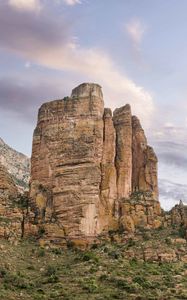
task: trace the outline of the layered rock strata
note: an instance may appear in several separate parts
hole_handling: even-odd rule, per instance
[[[119,228],[126,218],[126,214],[130,214],[124,208],[125,200],[132,204],[131,195],[136,192],[149,193],[149,206],[157,207],[152,212],[150,207],[148,217],[144,218],[148,227],[155,226],[154,217],[161,214],[158,199],[157,170],[157,158],[152,148],[147,145],[147,141],[139,120],[131,115],[131,109],[128,104],[115,110],[113,115],[111,109],[104,109],[104,105],[102,91],[100,85],[84,83],[72,90],[72,95],[61,100],[57,100],[43,104],[39,111],[37,125],[33,137],[33,146],[31,164],[31,184],[30,193],[33,203],[33,211],[35,223],[45,226],[46,232],[51,239],[66,237],[94,237],[104,231]],[[132,217],[133,227],[140,223]],[[139,208],[142,214],[147,212]]]

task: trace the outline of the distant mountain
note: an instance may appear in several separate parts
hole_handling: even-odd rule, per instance
[[[8,171],[12,176],[20,192],[28,189],[29,180],[30,176],[30,158],[25,155],[16,151],[9,146],[0,138],[0,162]]]

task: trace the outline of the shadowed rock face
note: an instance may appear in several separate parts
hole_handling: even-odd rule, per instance
[[[53,236],[64,236],[77,237],[82,236],[93,237],[105,230],[117,228],[122,217],[121,203],[126,199],[130,198],[132,192],[138,191],[151,193],[153,202],[158,200],[157,172],[157,159],[152,148],[148,146],[144,133],[137,118],[132,116],[130,106],[126,105],[115,110],[113,116],[110,109],[104,109],[104,105],[102,91],[100,85],[84,83],[73,90],[72,95],[61,100],[57,100],[43,104],[39,110],[37,126],[34,132],[31,165],[31,182],[30,195],[33,200],[35,211],[35,220],[40,224],[45,224]],[[52,229],[55,223],[55,233]]]
[[[132,192],[139,191],[152,191],[154,198],[158,200],[158,192],[157,171],[157,158],[154,152],[153,148],[147,145],[147,140],[139,120],[136,116],[132,116]]]

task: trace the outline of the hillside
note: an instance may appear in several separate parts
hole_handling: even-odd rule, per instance
[[[23,242],[17,245],[11,245],[5,241],[1,241],[0,252],[0,300],[50,300],[54,299],[59,300],[97,300],[125,299],[132,300],[164,300],[187,299],[187,260],[179,261],[170,261],[170,255],[164,256],[164,250],[175,251],[179,254],[185,252],[187,247],[184,239],[179,238],[179,233],[174,230],[169,230],[153,230],[149,236],[145,231],[143,235],[134,241],[130,239],[122,244],[115,241],[101,241],[100,245],[93,245],[90,250],[79,250],[72,248],[70,244],[68,249],[64,249],[38,246],[33,240]],[[163,256],[157,261],[149,256],[143,258],[130,256],[133,252],[140,254],[143,249],[149,249],[150,253],[155,254],[158,248],[162,248]],[[6,262],[4,259],[6,254]]]
[[[30,174],[30,159],[25,155],[16,151],[9,146],[0,138],[0,163],[4,166],[5,166],[8,171],[12,176],[14,180],[20,191],[22,191],[29,188],[28,187],[29,180]]]

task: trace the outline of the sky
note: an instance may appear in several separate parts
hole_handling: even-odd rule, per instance
[[[159,176],[160,200],[163,207],[168,209],[180,200],[187,202],[187,86],[186,82],[187,74],[187,20],[186,16],[187,6],[187,0],[17,0],[0,0],[0,136],[4,141],[17,150],[30,156],[32,145],[32,135],[37,119],[37,111],[42,103],[54,99],[59,99],[71,94],[71,90],[82,82],[94,82],[100,84],[103,90],[105,105],[113,109],[129,103],[132,108],[132,112],[140,118],[150,145],[153,146],[159,159]]]

